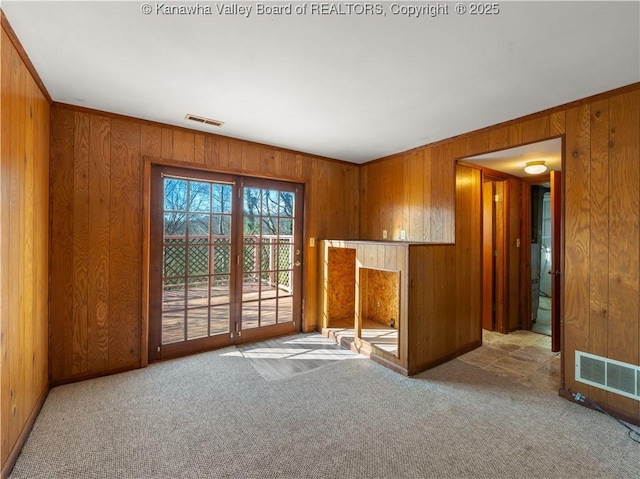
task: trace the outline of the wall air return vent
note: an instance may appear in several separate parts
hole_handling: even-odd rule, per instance
[[[575,377],[577,381],[631,398],[640,401],[640,366],[630,364],[575,350]]]
[[[224,124],[224,122],[194,115],[190,114],[185,115],[185,119],[194,121],[200,123],[206,124],[212,126],[218,127],[222,127]]]

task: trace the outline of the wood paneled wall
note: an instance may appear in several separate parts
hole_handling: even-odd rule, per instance
[[[310,238],[321,239],[329,237],[354,238],[359,236],[359,166],[248,142],[92,111],[54,104],[52,114],[51,197],[52,225],[51,276],[52,285],[51,318],[51,377],[54,383],[64,382],[140,366],[142,359],[141,340],[144,336],[142,317],[142,300],[143,168],[145,156],[159,158],[179,165],[231,173],[305,182],[305,230],[304,331],[315,330],[317,319],[317,247],[310,247]]]
[[[640,405],[636,401],[575,382],[574,352],[578,349],[636,365],[640,364],[640,225],[640,83],[627,87],[448,140],[366,164],[361,170],[361,233],[365,239],[381,239],[383,228],[392,232],[396,240],[401,229],[406,229],[408,240],[465,243],[458,232],[454,232],[456,198],[452,190],[455,178],[454,167],[456,159],[558,137],[564,137],[563,290],[563,387],[582,392],[607,407],[640,421]],[[482,282],[481,275],[472,280]]]
[[[25,64],[18,49],[14,44],[15,38],[10,30],[5,30],[5,20],[3,16],[0,43],[1,96],[0,107],[0,362],[0,433],[1,437],[0,462],[2,477],[6,476],[48,391],[48,291],[49,217],[49,134],[50,111],[49,102]]]
[[[640,404],[636,401],[581,384],[574,380],[574,353],[576,349],[636,365],[640,365],[640,309],[639,305],[640,235],[640,87],[632,91],[573,107],[566,111],[566,128],[564,188],[565,196],[564,234],[565,238],[564,283],[564,352],[565,386],[573,391],[579,391],[598,402],[640,419]]]

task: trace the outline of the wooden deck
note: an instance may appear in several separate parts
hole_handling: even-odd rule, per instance
[[[163,298],[162,329],[162,344],[166,344],[221,334],[229,332],[230,314],[229,291],[227,287],[217,286],[210,288],[210,299],[207,284],[187,285],[187,291],[182,287],[175,287],[165,290]],[[292,296],[288,291],[255,282],[243,284],[242,307],[242,330],[292,321]]]

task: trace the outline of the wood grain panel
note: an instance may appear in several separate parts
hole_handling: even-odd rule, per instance
[[[490,151],[496,151],[509,148],[511,144],[510,139],[510,128],[508,126],[492,129],[489,133],[489,147]]]
[[[234,140],[228,140],[228,159],[227,157],[228,168],[233,171],[242,171],[243,163],[243,147],[242,142]]]
[[[0,43],[1,94],[0,107],[0,265],[0,391],[0,468],[4,477],[8,474],[48,391],[48,307],[49,287],[48,266],[49,212],[48,201],[49,179],[49,137],[50,111],[47,99],[21,56],[23,50],[14,46],[5,30],[6,20],[3,16]]]
[[[483,282],[478,280],[482,277],[482,202],[481,172],[477,169],[456,165],[456,200],[455,233],[456,241],[454,253],[455,257],[455,285],[453,289],[456,297],[450,298],[455,304],[455,327],[456,335],[452,343],[458,348],[466,347],[470,343],[481,341],[482,305],[482,286]]]
[[[140,331],[141,247],[141,192],[140,125],[135,123],[123,120],[111,120],[111,141],[110,214],[109,235],[110,247],[109,270],[109,367],[114,369],[128,365],[134,365],[139,361],[140,355],[139,335]]]
[[[193,163],[197,163],[195,160],[195,134],[190,132],[175,129],[177,130],[172,130],[173,142],[173,159]]]
[[[313,210],[312,216],[317,219],[319,212],[316,208],[323,204],[327,205],[329,195],[331,194],[329,190],[329,180],[324,173],[324,168],[316,161],[311,162],[312,174],[312,179],[311,184],[313,196],[318,199],[318,204]],[[328,224],[325,222],[323,223],[315,222],[315,236],[319,238],[332,238],[327,233]]]
[[[204,162],[206,166],[213,167],[215,168],[219,159],[220,153],[219,151],[220,147],[220,142],[218,138],[210,136],[206,136],[204,144]]]
[[[279,174],[284,177],[293,178],[300,178],[300,175],[298,171],[301,165],[296,163],[300,163],[294,153],[287,151],[281,153],[280,168]]]
[[[521,143],[529,143],[541,141],[546,139],[549,137],[550,123],[550,119],[548,115],[539,116],[522,123],[521,136]]]
[[[9,291],[8,287],[10,275],[9,268],[4,267],[0,269],[0,416],[0,468],[4,468],[8,458],[10,450],[13,446],[13,440],[10,435],[8,426],[11,420],[11,411],[8,406],[11,400],[10,385],[9,338]],[[10,200],[9,189],[4,186],[10,179],[10,138],[12,133],[11,124],[7,119],[11,114],[12,93],[10,75],[2,74],[0,78],[0,183],[1,186],[0,193],[0,261],[4,266],[9,256],[9,219],[7,213]],[[4,30],[0,28],[0,71],[5,72],[10,71],[13,48]]]
[[[163,153],[162,150],[162,128],[158,126],[143,124],[141,127],[141,147],[143,155],[155,157],[161,157]],[[95,118],[97,116],[91,115]]]
[[[574,358],[576,348],[584,352],[588,347],[589,287],[590,229],[590,197],[589,192],[590,182],[590,106],[586,105],[570,109],[566,114],[567,123],[566,128],[565,195],[565,246],[564,279],[565,294],[564,299],[564,319],[565,325],[563,351],[564,370],[573,372],[565,376],[565,387],[575,391],[581,388],[575,381],[573,371],[575,371]]]
[[[609,99],[590,104],[590,149],[591,153],[590,198],[590,250],[591,256],[589,264],[589,290],[590,310],[588,327],[589,331],[589,351],[597,355],[607,357],[608,330],[609,276],[609,261],[608,256],[609,242],[609,120]],[[606,401],[607,393],[599,388],[589,387],[588,392],[589,397],[596,402]]]
[[[21,379],[21,365],[27,352],[22,344],[26,333],[24,311],[24,260],[25,250],[23,246],[25,229],[23,218],[25,205],[24,193],[26,180],[25,176],[24,157],[26,153],[25,122],[24,114],[26,106],[24,102],[26,94],[24,87],[25,72],[21,65],[21,59],[14,53],[9,74],[11,78],[12,103],[9,119],[12,124],[12,132],[10,136],[10,174],[8,183],[9,193],[9,208],[11,212],[9,219],[9,255],[6,263],[12,272],[9,285],[9,309],[8,313],[9,323],[9,350],[15,353],[9,356],[10,364],[9,372],[11,419],[9,426],[10,437],[18,437],[22,426],[25,422],[24,413],[21,403],[27,391]]]
[[[550,119],[549,132],[551,137],[555,137],[561,135],[565,133],[565,124],[566,112],[563,110],[555,112],[549,114]]]
[[[430,360],[441,358],[458,349],[456,321],[456,312],[457,308],[456,299],[457,293],[455,283],[457,279],[456,260],[456,247],[433,246],[433,268],[429,279],[433,286],[433,316],[431,320],[432,325],[428,339]],[[453,272],[446,279],[436,272]]]
[[[455,237],[455,163],[454,159],[456,153],[453,149],[454,145],[449,144],[432,150],[431,167],[430,202],[431,206],[430,223],[430,234],[426,239],[433,242],[453,242]]]
[[[52,137],[53,137],[50,174],[51,178],[51,214],[52,218],[51,231],[51,372],[52,377],[63,377],[72,375],[73,339],[73,234],[73,207],[75,120],[75,112],[68,110],[54,108],[52,112]]]
[[[424,212],[429,210],[429,205],[428,201],[430,197],[425,198],[426,189],[424,188],[425,178],[430,178],[431,174],[430,171],[431,161],[425,157],[426,149],[418,152],[414,152],[406,156],[407,167],[403,172],[404,197],[403,202],[404,209],[403,218],[403,223],[407,231],[407,238],[410,240],[419,241],[424,235]]]
[[[522,141],[522,128],[523,126],[521,122],[516,122],[518,123],[513,123],[509,125],[509,137],[510,147],[521,145],[525,142]]]
[[[89,242],[88,249],[88,293],[87,303],[89,315],[89,325],[87,370],[91,371],[107,369],[109,362],[109,306],[110,214],[109,210],[111,185],[110,177],[111,137],[111,124],[109,119],[91,115],[89,146],[90,153],[89,174],[91,185],[89,192],[88,206],[90,220],[88,227]]]
[[[485,131],[466,138],[466,150],[465,154],[469,156],[489,152],[490,136],[489,132]]]
[[[88,352],[88,266],[89,228],[89,150],[90,116],[85,113],[76,113],[74,131],[74,163],[73,196],[74,211],[73,222],[73,342],[72,350],[73,354],[72,371],[74,375],[86,371]]]
[[[261,173],[272,174],[274,173],[276,165],[276,152],[274,149],[263,147],[261,150],[260,155],[261,155],[259,167]]]
[[[638,348],[640,328],[639,280],[640,268],[640,163],[639,159],[640,141],[638,126],[640,122],[640,92],[636,91],[613,97],[610,102],[610,176],[609,211],[623,214],[611,214],[609,221],[609,288],[608,357],[632,364],[640,364],[640,352]],[[608,403],[617,409],[635,415],[639,415],[638,402],[618,395],[610,395]],[[629,318],[638,318],[634,323]]]
[[[255,173],[260,172],[261,148],[257,145],[249,143],[243,143],[241,148],[242,154],[242,170],[245,172],[251,172]]]
[[[173,144],[173,130],[170,128],[161,128],[161,156],[167,159],[171,159],[171,160],[175,158]]]
[[[381,200],[380,209],[380,222],[381,229],[387,229],[390,239],[400,240],[400,230],[404,229],[402,223],[402,188],[398,185],[402,185],[403,173],[403,164],[402,159],[396,159],[387,161],[381,163],[383,169],[382,174],[380,196]],[[377,231],[377,238],[382,238],[382,231]]]
[[[366,167],[366,175],[363,176],[362,190],[363,202],[361,209],[361,228],[365,239],[382,239],[382,229],[387,229],[390,227],[381,225],[381,195],[382,183],[377,180],[383,176],[383,165],[381,161],[380,163],[374,163]]]

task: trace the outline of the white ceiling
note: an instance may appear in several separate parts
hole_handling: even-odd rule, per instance
[[[412,18],[392,13],[392,4],[417,6],[425,2],[381,2],[384,15],[256,15],[256,2],[234,2],[252,8],[250,17],[218,14],[217,7],[235,3],[199,1],[199,6],[212,8],[212,15],[162,15],[155,10],[163,3],[151,1],[152,14],[141,14],[142,1],[75,2],[4,0],[1,6],[54,100],[259,142],[358,163],[395,153],[640,81],[640,2],[501,1],[499,15],[457,15],[453,2],[439,2],[450,9],[446,16]],[[206,127],[183,119],[187,113],[225,121],[223,128]],[[186,2],[163,2],[167,5],[190,5]],[[293,1],[293,6],[313,3]]]
[[[485,167],[519,177],[527,177],[531,176],[524,172],[524,168],[528,162],[535,161],[544,161],[548,171],[561,171],[562,163],[562,138],[556,138],[549,140],[535,143],[523,146],[470,157],[464,159],[465,163],[473,164]]]

